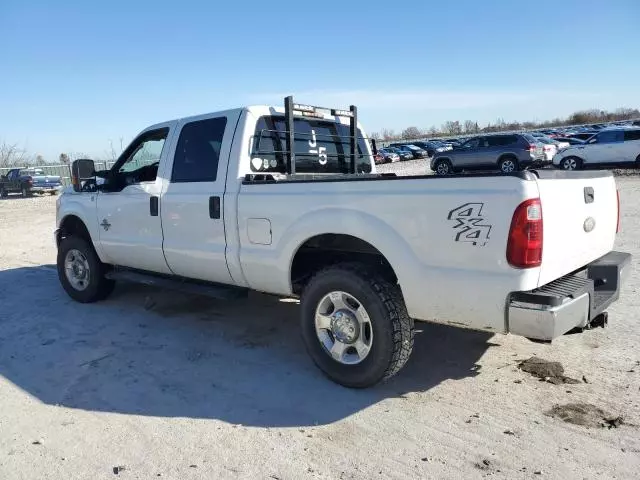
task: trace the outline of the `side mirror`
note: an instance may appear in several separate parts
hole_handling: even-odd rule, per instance
[[[93,160],[89,159],[78,159],[73,162],[71,167],[72,183],[74,191],[78,192],[82,191],[83,182],[87,180],[91,179],[95,177],[95,165]]]

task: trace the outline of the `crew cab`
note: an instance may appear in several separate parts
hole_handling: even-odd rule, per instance
[[[619,297],[621,272],[631,256],[612,251],[620,217],[614,176],[607,172],[522,171],[507,175],[486,173],[443,177],[378,174],[374,168],[375,142],[367,139],[357,118],[357,108],[338,110],[297,104],[288,96],[284,107],[252,106],[164,122],[148,127],[133,140],[110,170],[94,172],[92,160],[77,160],[72,167],[72,185],[57,200],[57,264],[59,279],[66,292],[78,302],[94,302],[108,297],[117,281],[134,281],[226,298],[241,296],[250,290],[299,299],[302,337],[313,361],[332,380],[348,387],[368,387],[399,372],[413,350],[414,320],[446,323],[457,326],[548,341],[573,329],[585,329],[604,320],[606,308]]]
[[[6,176],[0,177],[0,197],[5,197],[10,193],[20,193],[23,197],[27,197],[34,193],[48,193],[54,195],[62,188],[60,176],[54,175],[46,175],[43,170],[38,168],[22,169],[15,168],[8,171]]]

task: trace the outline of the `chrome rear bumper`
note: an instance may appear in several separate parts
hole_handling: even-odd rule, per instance
[[[515,292],[510,295],[508,310],[508,329],[510,333],[533,339],[549,341],[575,328],[582,329],[586,328],[614,302],[619,298],[622,273],[630,261],[632,255],[613,251],[588,265],[583,269],[530,292]]]

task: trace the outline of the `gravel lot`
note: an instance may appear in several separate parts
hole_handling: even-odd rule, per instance
[[[429,324],[419,324],[414,354],[401,374],[386,384],[364,391],[347,390],[326,380],[307,357],[297,331],[297,304],[253,294],[249,301],[223,302],[121,284],[109,301],[92,305],[77,305],[61,290],[54,267],[54,197],[0,200],[0,479],[149,479],[245,478],[250,479],[496,478],[611,479],[637,478],[640,470],[640,265],[640,178],[619,178],[623,216],[618,248],[635,254],[620,301],[610,310],[610,327],[561,338],[551,345],[537,344],[518,337],[494,335]],[[542,382],[517,368],[518,362],[533,355],[563,363],[566,375],[579,380],[575,385]],[[597,406],[582,420],[595,422],[591,427],[572,424],[546,414],[557,405],[572,404]],[[414,172],[424,169],[425,161],[397,165]]]

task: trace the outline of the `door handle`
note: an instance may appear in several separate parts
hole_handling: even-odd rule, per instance
[[[159,210],[159,198],[156,196],[151,196],[150,199],[150,215],[153,216],[158,216]]]
[[[220,197],[218,196],[212,196],[210,197],[209,198],[209,215],[211,219],[220,219]]]

